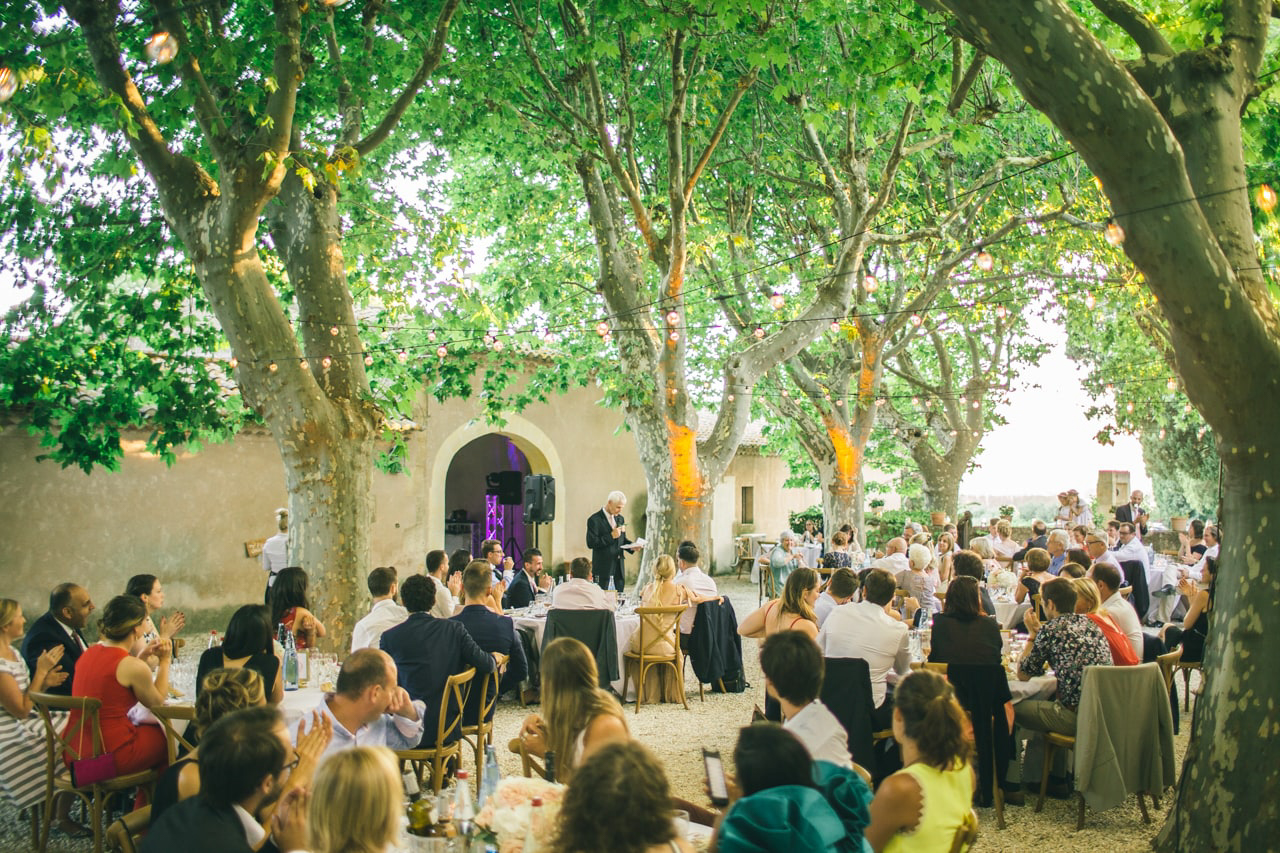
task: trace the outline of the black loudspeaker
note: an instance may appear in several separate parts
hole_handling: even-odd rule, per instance
[[[487,494],[497,495],[500,505],[517,505],[521,503],[521,472],[517,471],[490,472],[486,477]]]
[[[546,475],[529,475],[524,478],[524,494],[523,519],[525,523],[540,523],[553,521],[555,516],[555,482],[553,477]]]

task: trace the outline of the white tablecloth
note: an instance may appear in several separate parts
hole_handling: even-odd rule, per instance
[[[1051,698],[1056,693],[1057,687],[1056,675],[1043,675],[1034,677],[1027,681],[1011,679],[1009,685],[1013,703],[1016,704],[1027,699],[1035,699],[1046,700]]]
[[[796,553],[802,554],[804,561],[803,565],[811,568],[815,568],[819,565],[819,561],[821,557],[822,547],[820,544],[815,543],[811,544],[801,544],[796,546]]]
[[[638,632],[640,625],[640,617],[634,614],[615,614],[614,620],[617,637],[619,679],[612,682],[613,689],[621,695],[623,683],[624,663],[623,656],[628,649],[632,638]],[[546,625],[546,615],[538,617],[526,616],[515,616],[515,625],[531,627],[535,632],[537,646],[541,648]],[[630,695],[623,699],[634,699],[634,681],[628,691]]]
[[[997,599],[992,600],[996,610],[996,619],[1001,628],[1011,629],[1019,622],[1030,608],[1031,604],[1030,597],[1020,605],[1011,599],[1006,601]]]
[[[285,692],[279,707],[287,726],[291,733],[295,733],[300,719],[309,714],[319,706],[325,695],[318,685]]]

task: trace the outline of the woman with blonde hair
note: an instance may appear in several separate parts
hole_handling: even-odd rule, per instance
[[[311,850],[315,853],[385,853],[397,839],[402,818],[403,784],[395,754],[387,747],[356,747],[336,752],[328,757],[315,775],[308,820]]]
[[[937,586],[938,590],[945,590],[954,576],[953,558],[956,551],[954,535],[948,532],[944,532],[938,537],[936,553],[938,580]]]
[[[1101,607],[1100,590],[1092,578],[1083,577],[1070,580],[1077,595],[1075,613],[1085,615],[1098,626],[1107,640],[1111,650],[1114,665],[1119,666],[1138,665],[1140,662],[1130,641],[1109,613]]]
[[[278,532],[266,539],[263,544],[260,556],[261,568],[268,573],[267,583],[264,598],[264,603],[270,603],[271,586],[275,583],[277,574],[289,565],[287,555],[289,516],[287,508],[281,508],[275,509],[275,518]]]
[[[534,756],[543,757],[549,752],[554,752],[556,781],[569,782],[577,768],[592,754],[606,744],[631,739],[622,708],[615,697],[598,686],[598,672],[594,656],[584,643],[571,637],[560,637],[548,644],[541,655],[541,701],[545,715],[533,714],[524,719],[518,743],[512,746]]]
[[[642,589],[640,607],[652,607],[693,606],[711,598],[694,595],[688,587],[674,583],[676,565],[672,556],[664,554],[657,558],[654,569],[654,580]],[[646,675],[645,696],[661,701],[677,701],[684,693],[683,675],[670,666],[650,667]],[[648,646],[644,653],[651,656],[671,655],[675,653],[678,641],[679,619],[675,618],[672,622],[668,636],[653,644],[647,633],[644,639]],[[627,658],[625,664],[631,672],[631,677],[639,679],[639,660]],[[640,653],[641,632],[637,631],[632,637],[629,650],[633,653]]]

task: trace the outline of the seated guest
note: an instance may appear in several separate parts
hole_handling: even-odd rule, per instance
[[[1143,657],[1143,634],[1139,617],[1132,604],[1118,594],[1118,590],[1123,582],[1123,577],[1118,569],[1108,564],[1098,563],[1092,568],[1089,574],[1097,586],[1102,608],[1111,616],[1119,631],[1125,635],[1139,662]]]
[[[534,600],[538,592],[549,590],[552,586],[550,577],[543,575],[543,557],[539,549],[531,548],[524,551],[522,571],[516,573],[514,579],[504,594],[502,604],[506,609],[517,609],[529,606]]]
[[[832,534],[830,542],[831,547],[823,557],[823,567],[828,569],[853,568],[852,556],[848,549],[848,538],[843,532],[839,531]]]
[[[279,704],[283,697],[281,663],[274,650],[269,611],[264,605],[244,605],[236,610],[228,624],[222,644],[205,650],[199,660],[196,679],[196,698],[199,699],[205,678],[213,670],[224,668],[247,668],[258,673],[264,685],[270,685],[265,698],[271,705]]]
[[[156,639],[171,640],[185,625],[185,614],[181,611],[176,611],[172,618],[162,617],[158,626],[153,620],[152,614],[157,612],[164,606],[164,594],[162,585],[156,576],[149,574],[139,574],[131,577],[127,583],[125,594],[138,597],[147,608],[146,630],[143,637],[148,643]],[[156,665],[153,659],[151,666]]]
[[[677,549],[677,564],[679,570],[675,577],[674,583],[689,589],[691,602],[681,617],[679,630],[683,639],[682,647],[688,648],[687,638],[692,631],[698,603],[718,598],[719,594],[716,582],[699,566],[700,551],[692,541],[684,540]]]
[[[1076,593],[1071,580],[1058,578],[1044,584],[1041,593],[1047,620],[1043,624],[1032,610],[1026,614],[1026,623],[1030,637],[1024,648],[1017,669],[1019,680],[1025,681],[1044,673],[1046,668],[1053,668],[1057,678],[1057,693],[1053,700],[1026,699],[1013,705],[1016,725],[1027,730],[1075,735],[1078,709],[1084,668],[1091,665],[1113,665],[1109,643],[1098,626],[1086,616],[1075,613]],[[1038,762],[1026,761],[1023,770],[1022,779],[1039,779],[1041,766]],[[1064,774],[1049,777],[1057,789],[1065,788]]]
[[[137,596],[121,595],[111,599],[105,607],[100,625],[101,641],[84,652],[77,664],[72,691],[72,696],[96,698],[102,703],[99,711],[102,753],[112,753],[119,775],[162,768],[168,763],[165,731],[157,725],[135,725],[128,717],[130,709],[140,702],[148,708],[156,708],[164,704],[167,699],[172,643],[158,639],[148,645],[143,642],[147,615],[146,606]],[[73,710],[69,715],[67,731],[76,733],[71,740],[71,747],[80,757],[97,755],[92,728],[81,724],[81,711]],[[141,656],[157,657],[157,669],[154,675]]]
[[[1091,533],[1086,536],[1085,545],[1086,552],[1091,562],[1091,566],[1100,563],[1104,563],[1115,568],[1117,572],[1123,572],[1114,552],[1109,549],[1103,536],[1095,533]]]
[[[1120,538],[1120,521],[1113,519],[1107,522],[1106,533],[1107,545],[1109,550],[1114,550],[1120,547],[1121,543]]]
[[[1050,556],[1048,572],[1057,577],[1068,558],[1067,553],[1070,547],[1070,536],[1067,530],[1057,529],[1048,532],[1046,536],[1046,544],[1043,546]],[[1025,559],[1025,553],[1018,559]]]
[[[788,529],[780,533],[779,542],[771,549],[768,559],[769,567],[773,580],[773,586],[775,590],[782,588],[789,574],[803,563],[803,555],[799,553],[793,553],[797,540],[794,533]]]
[[[317,639],[326,636],[327,631],[323,623],[314,616],[309,609],[308,596],[308,575],[301,567],[292,566],[277,572],[276,581],[271,587],[271,617],[273,628],[283,627],[294,634],[297,649],[303,650],[313,648]]]
[[[570,578],[564,583],[556,587],[552,594],[552,608],[564,610],[616,610],[616,601],[594,582],[590,560],[584,557],[577,557],[570,562]]]
[[[935,596],[937,585],[937,572],[930,570],[933,560],[932,550],[922,544],[912,544],[908,551],[909,570],[897,576],[896,580],[900,588],[905,589],[910,597],[916,599],[924,613],[922,618],[926,618],[941,609],[941,603]]]
[[[1180,545],[1179,558],[1185,565],[1193,565],[1199,562],[1206,552],[1208,547],[1204,540],[1205,523],[1198,519],[1191,519],[1188,531],[1179,533]]]
[[[815,639],[818,634],[817,621],[813,608],[818,596],[818,573],[812,569],[798,568],[789,575],[781,598],[772,600],[747,616],[739,626],[738,632],[741,636],[751,638],[763,638],[782,630],[798,630]]]
[[[832,610],[851,601],[858,588],[857,578],[849,568],[839,568],[832,572],[825,589],[819,596],[814,605],[814,610],[819,628],[823,625]]]
[[[869,821],[870,789],[854,771],[811,759],[805,747],[791,732],[777,726],[761,724],[741,728],[733,756],[737,782],[728,783],[730,804],[712,839],[711,850],[726,853],[791,853],[795,851],[851,851],[864,849],[862,835]]]
[[[462,621],[438,619],[430,614],[435,588],[426,576],[415,575],[405,580],[401,595],[409,616],[405,622],[384,632],[381,639],[381,648],[394,662],[398,672],[398,683],[412,700],[424,702],[425,735],[420,743],[424,747],[434,746],[438,733],[438,721],[447,679],[474,666],[478,678],[495,670],[495,659],[477,644]],[[473,561],[467,571],[489,570],[485,561]],[[461,734],[457,727],[450,734],[450,743]]]
[[[292,752],[279,711],[272,707],[252,707],[228,713],[211,726],[202,738],[200,762],[202,780],[199,793],[168,808],[150,828],[141,845],[140,853],[250,853],[263,846],[268,834],[260,822],[260,814],[280,798]],[[284,852],[304,850],[308,844],[305,829],[295,821],[276,820],[274,838],[276,847]],[[281,803],[282,817],[305,801],[305,789],[298,787]]]
[[[1093,561],[1090,559],[1086,549],[1082,547],[1078,548],[1074,547],[1067,550],[1065,556],[1065,560],[1062,565],[1073,564],[1077,565],[1086,570],[1091,566]]]
[[[1207,583],[1207,589],[1202,589],[1193,581],[1185,577],[1179,584],[1179,592],[1188,598],[1189,604],[1186,615],[1181,624],[1168,623],[1161,629],[1160,636],[1169,650],[1181,644],[1183,651],[1180,661],[1191,662],[1203,661],[1204,648],[1209,628],[1210,615],[1213,609],[1217,563],[1215,558],[1206,558],[1202,581]]]
[[[315,710],[332,726],[332,736],[321,757],[357,746],[381,745],[396,749],[415,749],[423,738],[425,704],[420,700],[412,700],[404,688],[397,684],[397,666],[389,654],[382,650],[364,649],[353,653],[344,661],[338,675],[334,692],[326,695]],[[303,734],[315,726],[319,718],[314,714],[312,720],[302,719],[297,735],[299,744]]]
[[[955,577],[965,576],[973,578],[978,584],[982,611],[985,615],[992,616],[996,615],[994,604],[984,582],[985,576],[985,571],[982,559],[975,551],[964,549],[956,553],[953,561]]]
[[[944,590],[954,576],[954,556],[957,549],[955,545],[955,537],[953,533],[943,532],[938,539],[936,552],[938,583],[938,589]]]
[[[640,603],[642,607],[685,607],[682,617],[697,605],[688,587],[674,582],[676,569],[674,559],[664,554],[657,558],[654,568],[654,579],[642,589]],[[684,689],[683,674],[668,666],[649,667],[645,675],[644,695],[661,701],[683,701]],[[656,640],[646,633],[643,639],[646,646],[644,653],[651,656],[674,655],[677,649],[679,620],[675,621],[665,637]],[[640,660],[628,658],[624,663],[631,677],[640,678]],[[637,631],[631,638],[628,651],[634,654],[641,653],[641,632]]]
[[[492,583],[492,575],[485,561],[473,561],[463,574],[463,588],[465,595],[462,609],[452,619],[462,625],[479,648],[485,652],[507,655],[509,659],[499,689],[500,693],[518,686],[528,675],[528,665],[523,647],[510,617],[494,613],[486,605]],[[480,676],[479,672],[472,685],[463,724],[472,725],[477,721],[480,697]]]
[[[471,554],[464,549],[457,549],[446,561],[444,550],[431,550],[426,557],[426,576],[432,580],[437,594],[431,612],[437,618],[447,619],[455,615],[458,600],[462,594],[462,573],[471,561]]]
[[[780,702],[784,728],[796,736],[809,752],[812,759],[826,761],[841,767],[852,768],[845,727],[819,699],[824,675],[824,661],[821,653],[809,637],[794,631],[781,631],[765,639],[761,645],[760,661],[765,680],[766,692]]]
[[[613,694],[598,687],[598,673],[594,657],[584,644],[572,637],[559,637],[547,645],[541,659],[541,701],[545,716],[537,714],[527,716],[522,724],[519,740],[525,751],[541,758],[554,751],[556,780],[568,783],[584,761],[606,744],[630,739],[622,708]]]
[[[889,728],[892,704],[887,701],[887,676],[891,669],[900,675],[908,672],[910,660],[907,625],[890,617],[885,611],[895,595],[896,583],[887,571],[876,569],[868,574],[863,587],[864,601],[835,609],[816,638],[824,657],[862,658],[867,661],[870,670],[872,697],[875,710],[873,721],[877,730]]]
[[[1110,613],[1102,608],[1099,587],[1092,578],[1083,577],[1071,580],[1077,595],[1075,612],[1087,616],[1100,628],[1107,640],[1111,650],[1114,665],[1119,666],[1136,665],[1141,662],[1141,657],[1134,649],[1124,631],[1121,630]]]
[[[997,557],[1011,557],[1018,549],[1018,545],[1012,537],[1012,525],[1007,519],[998,519],[995,529],[995,535],[990,541],[991,548]]]
[[[1207,559],[1218,559],[1220,548],[1220,530],[1218,525],[1209,524],[1204,527],[1204,542],[1206,549],[1200,559],[1190,568],[1186,570],[1186,575],[1196,580],[1201,580]]]
[[[933,853],[950,849],[955,833],[970,812],[977,779],[970,761],[972,753],[971,724],[946,678],[929,671],[919,671],[904,678],[895,693],[892,726],[895,739],[901,747],[904,768],[883,780],[871,805],[871,821],[864,836],[874,851]]]
[[[32,692],[46,692],[69,678],[59,666],[66,652],[61,644],[51,646],[38,657],[34,671],[30,674],[24,661],[13,646],[25,630],[25,618],[16,600],[0,598],[0,791],[20,810],[42,803],[45,792],[45,728],[28,694]],[[71,820],[70,806],[75,797],[62,793],[58,797],[59,828],[76,838],[88,837],[88,831]],[[59,727],[66,717],[60,714],[54,723]]]
[[[343,752],[326,761],[316,775],[308,823],[312,853],[376,853],[396,849],[403,818],[404,789],[398,760],[391,750],[377,746],[368,748],[361,747]]]
[[[1015,593],[1015,600],[1019,603],[1032,600],[1032,596],[1039,592],[1043,584],[1055,578],[1048,571],[1050,557],[1046,550],[1036,548],[1027,552],[1026,563],[1026,569],[1020,578]]]
[[[1059,576],[1070,579],[1084,578],[1087,574],[1087,567],[1081,564],[1074,562],[1065,562],[1062,567]]]
[[[977,554],[983,562],[984,578],[992,572],[1003,568],[995,558],[995,553],[992,549],[990,537],[980,536],[971,540],[968,549]]]
[[[408,618],[408,611],[396,602],[398,587],[397,573],[395,567],[377,567],[368,576],[367,585],[372,597],[372,605],[369,613],[355,624],[352,633],[351,651],[356,651],[362,648],[378,648],[383,631],[400,624]]]
[[[1119,530],[1120,545],[1114,551],[1116,559],[1122,563],[1126,561],[1138,561],[1142,563],[1143,571],[1147,571],[1149,564],[1147,549],[1138,534],[1134,524],[1127,522],[1121,522]]]
[[[964,664],[1000,664],[1002,651],[1002,639],[999,626],[995,620],[982,614],[977,581],[968,576],[960,576],[953,581],[948,591],[943,611],[933,617],[930,653],[928,657],[929,662]]]
[[[582,764],[564,794],[558,817],[552,849],[564,853],[595,853],[600,850],[615,853],[692,853],[693,849],[686,840],[677,836],[674,824],[670,787],[661,763],[653,753],[639,742],[608,743]]]
[[[1025,559],[1026,552],[1033,548],[1047,549],[1048,541],[1048,527],[1042,520],[1032,519],[1032,536],[1027,539],[1023,547],[1014,552],[1011,559],[1018,561]]]
[[[68,675],[60,684],[46,684],[46,692],[69,697],[77,661],[88,647],[82,632],[95,607],[86,589],[73,583],[61,583],[51,591],[49,609],[33,623],[23,639],[21,653],[30,674],[36,672],[40,656],[56,646],[64,650],[58,663],[62,671]]]
[[[480,558],[488,563],[493,574],[495,585],[504,583],[505,573],[514,569],[514,563],[513,558],[504,555],[501,543],[495,539],[487,539],[482,542]]]
[[[872,562],[872,568],[883,569],[891,573],[895,578],[911,568],[907,555],[908,544],[906,540],[900,537],[895,537],[885,544],[885,556]]]

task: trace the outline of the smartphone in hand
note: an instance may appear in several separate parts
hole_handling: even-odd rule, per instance
[[[720,753],[716,751],[708,750],[703,748],[703,756],[709,794],[711,803],[719,808],[725,806],[729,803],[727,782]]]

